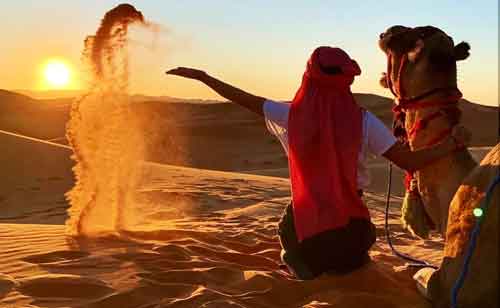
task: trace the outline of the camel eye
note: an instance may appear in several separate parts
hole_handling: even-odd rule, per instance
[[[381,33],[379,36],[380,39],[383,39],[385,37],[385,33]]]

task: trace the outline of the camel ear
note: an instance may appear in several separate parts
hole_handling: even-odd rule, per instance
[[[465,42],[462,42],[460,43],[454,47],[454,55],[455,61],[459,61],[464,60],[468,58],[470,54],[469,52],[470,48],[470,46],[469,44]]]
[[[425,44],[423,40],[422,39],[418,39],[415,43],[415,45],[413,49],[408,52],[408,58],[410,62],[416,62],[419,58],[421,54]]]

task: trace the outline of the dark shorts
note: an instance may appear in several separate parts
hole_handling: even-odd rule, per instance
[[[293,208],[291,204],[286,208],[278,227],[278,232],[282,249],[282,258],[292,272],[300,279],[311,279],[325,272],[340,274],[348,273],[360,267],[369,261],[368,251],[376,239],[375,227],[368,219],[351,219],[348,225],[344,227],[320,233],[299,243],[297,239],[294,223],[293,214]]]

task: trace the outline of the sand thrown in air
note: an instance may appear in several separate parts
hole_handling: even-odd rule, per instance
[[[74,169],[76,184],[67,195],[70,203],[69,218],[66,223],[69,235],[88,235],[115,232],[124,228],[126,217],[124,209],[132,202],[134,189],[140,177],[140,165],[145,153],[145,136],[139,125],[139,116],[134,113],[131,107],[132,102],[128,92],[129,80],[128,34],[131,26],[137,26],[155,30],[153,26],[145,20],[141,12],[127,4],[121,4],[105,14],[95,35],[86,38],[83,54],[84,59],[90,68],[91,78],[89,93],[74,102],[71,113],[71,118],[67,126],[67,137],[74,150],[73,158],[76,162]]]

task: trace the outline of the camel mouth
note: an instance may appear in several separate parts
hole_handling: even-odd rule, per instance
[[[396,42],[400,40],[402,36],[406,34],[413,29],[411,29],[411,28],[399,25],[395,25],[387,29],[379,35],[379,39],[378,43],[379,47],[383,52],[388,53],[395,43]]]
[[[408,37],[413,38],[412,32],[414,28],[398,25],[390,27],[380,34],[378,43],[379,47],[387,56],[388,66],[387,71],[383,72],[379,82],[383,88],[390,88],[390,82],[395,78],[394,73],[394,68],[398,65],[400,56],[408,49],[410,44],[408,38]],[[411,44],[414,45],[417,39]]]

